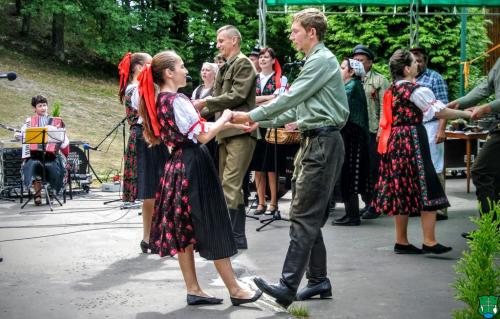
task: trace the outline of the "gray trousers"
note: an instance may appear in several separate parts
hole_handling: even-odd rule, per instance
[[[328,217],[329,199],[336,181],[340,175],[344,157],[344,147],[342,138],[339,131],[321,133],[315,137],[303,139],[296,158],[294,176],[292,180],[292,200],[290,214],[290,241],[288,251],[283,266],[281,282],[296,293],[305,271],[310,283],[320,282],[326,278],[327,273],[326,252],[321,229],[324,225]]]
[[[487,141],[482,148],[475,161],[471,173],[473,182],[476,187],[476,194],[480,204],[480,212],[486,213],[489,212],[494,202],[500,201],[500,165],[497,161],[500,154],[500,126],[499,129],[491,133]]]

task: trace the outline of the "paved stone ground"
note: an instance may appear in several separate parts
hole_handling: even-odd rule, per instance
[[[124,318],[147,319],[184,318],[289,318],[288,314],[266,297],[253,304],[240,307],[232,307],[227,293],[211,262],[196,258],[200,282],[208,292],[224,298],[223,305],[187,307],[185,303],[185,290],[176,259],[141,254],[139,247],[142,233],[139,209],[120,209],[118,202],[103,206],[104,201],[117,198],[117,193],[103,193],[92,189],[90,194],[77,196],[51,213],[46,206],[36,207],[30,203],[21,211],[19,203],[0,201],[0,255],[4,260],[0,264],[0,318],[11,319],[50,318]],[[466,247],[466,243],[459,234],[474,227],[467,217],[476,215],[474,193],[465,194],[465,179],[447,180],[447,191],[452,207],[449,211],[450,220],[437,222],[438,241],[454,247],[453,251],[443,256],[422,255],[418,256],[396,255],[392,252],[394,233],[392,218],[387,217],[366,221],[359,227],[334,227],[328,223],[323,230],[328,253],[329,275],[334,286],[333,299],[308,301],[300,304],[308,308],[312,318],[376,318],[393,319],[450,318],[451,311],[462,306],[453,299],[454,292],[450,285],[456,277],[453,267]],[[254,230],[260,223],[247,219],[247,231],[250,249],[242,252],[233,258],[234,269],[242,282],[252,285],[251,276],[259,275],[272,282],[278,280],[288,243],[288,222],[277,221],[260,232]],[[410,218],[409,234],[411,242],[419,246],[422,240],[419,218]],[[283,215],[287,216],[290,199],[287,195],[279,202]],[[343,209],[340,204],[336,216],[343,215]]]

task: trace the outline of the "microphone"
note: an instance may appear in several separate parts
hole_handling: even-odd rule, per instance
[[[91,149],[89,150],[99,151],[97,147],[93,147],[88,144],[89,143],[84,143],[83,146],[84,150]]]
[[[14,72],[10,72],[8,73],[0,73],[0,78],[5,78],[9,80],[10,81],[12,81],[16,79],[17,78],[17,74]]]
[[[297,66],[301,67],[305,64],[305,60],[300,60],[302,61],[294,61],[289,63],[285,63],[284,66],[285,67],[292,67]]]
[[[186,82],[192,82],[192,77],[188,75],[186,75]]]

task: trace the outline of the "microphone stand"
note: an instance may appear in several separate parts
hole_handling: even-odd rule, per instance
[[[116,130],[117,130],[120,125],[122,125],[122,132],[123,152],[123,156],[127,155],[126,154],[126,144],[125,140],[126,136],[125,129],[125,122],[127,119],[127,117],[124,117],[105,137],[95,148],[96,149]],[[106,205],[113,202],[122,201],[122,197],[118,199],[112,200],[104,202],[103,204]],[[123,207],[120,208],[124,208],[124,204]]]
[[[260,220],[263,225],[257,228],[256,231],[260,231],[261,230],[275,221],[281,220],[285,221],[289,221],[289,219],[281,217],[280,211],[277,203],[276,209],[272,216],[268,218]],[[274,166],[276,174],[275,189],[277,195],[279,184],[279,177],[277,157],[278,152],[277,151],[277,128],[274,128]],[[292,72],[296,66],[301,66],[304,64],[296,63],[288,64],[290,67],[287,78],[290,79]]]

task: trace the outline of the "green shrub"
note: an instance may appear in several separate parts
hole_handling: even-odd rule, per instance
[[[462,257],[455,268],[458,275],[457,281],[452,285],[456,290],[455,299],[462,301],[466,304],[466,308],[456,310],[453,314],[453,318],[458,319],[466,319],[484,318],[478,312],[480,296],[496,296],[500,295],[500,269],[498,261],[500,252],[500,230],[499,232],[500,219],[494,220],[495,214],[500,217],[500,201],[492,205],[494,206],[490,212],[482,215],[480,218],[470,218],[477,226],[477,230],[470,233],[471,240],[468,240],[470,251],[465,251]]]

